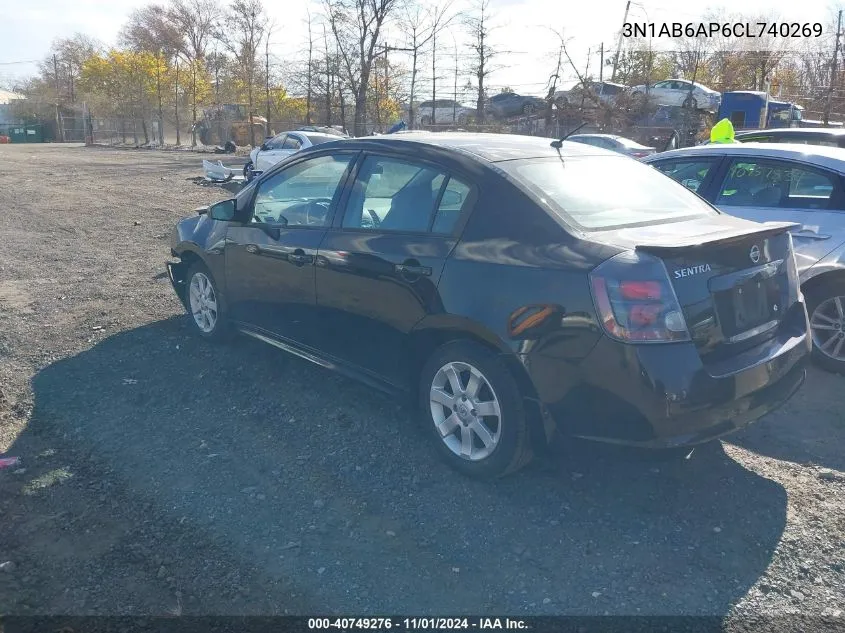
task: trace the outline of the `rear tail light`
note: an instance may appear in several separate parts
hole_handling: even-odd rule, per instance
[[[598,315],[603,327],[609,336],[624,342],[673,342],[690,340],[689,332],[680,306],[662,261],[654,257],[634,252],[626,252],[603,263],[590,274],[591,287]]]

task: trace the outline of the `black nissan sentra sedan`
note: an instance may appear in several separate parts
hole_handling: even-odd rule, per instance
[[[219,202],[178,223],[172,238],[171,280],[199,335],[215,339],[235,330],[389,392],[412,394],[435,443],[451,465],[472,476],[494,477],[518,470],[553,433],[663,450],[707,442],[757,419],[784,403],[802,385],[811,342],[787,223],[757,223],[722,214],[685,187],[636,160],[582,144],[508,135],[410,133],[330,142],[298,153],[261,175],[233,199]]]

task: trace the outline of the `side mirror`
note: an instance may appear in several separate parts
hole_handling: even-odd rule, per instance
[[[267,142],[266,141],[261,144],[260,149],[262,151],[267,151],[269,150],[269,146]]]
[[[236,201],[233,199],[228,199],[214,204],[209,207],[208,215],[211,219],[219,221],[230,221],[234,218],[236,209]]]

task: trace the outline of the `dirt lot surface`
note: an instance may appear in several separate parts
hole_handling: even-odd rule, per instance
[[[0,145],[0,452],[21,457],[19,466],[0,471],[0,614],[266,614],[301,613],[530,614],[844,614],[845,591],[845,378],[812,370],[803,389],[786,407],[720,445],[695,452],[690,460],[658,463],[569,449],[540,460],[524,472],[493,485],[467,481],[440,463],[409,410],[357,383],[245,338],[217,347],[193,337],[164,273],[171,226],[194,207],[226,196],[222,189],[197,186],[188,179],[200,173],[200,156],[166,152]]]

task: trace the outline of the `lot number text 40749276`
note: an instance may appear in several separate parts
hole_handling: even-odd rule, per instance
[[[456,618],[438,617],[374,617],[372,618],[308,618],[308,625],[309,630],[413,630],[521,630],[529,628],[524,620],[513,618],[470,618],[460,617]]]

